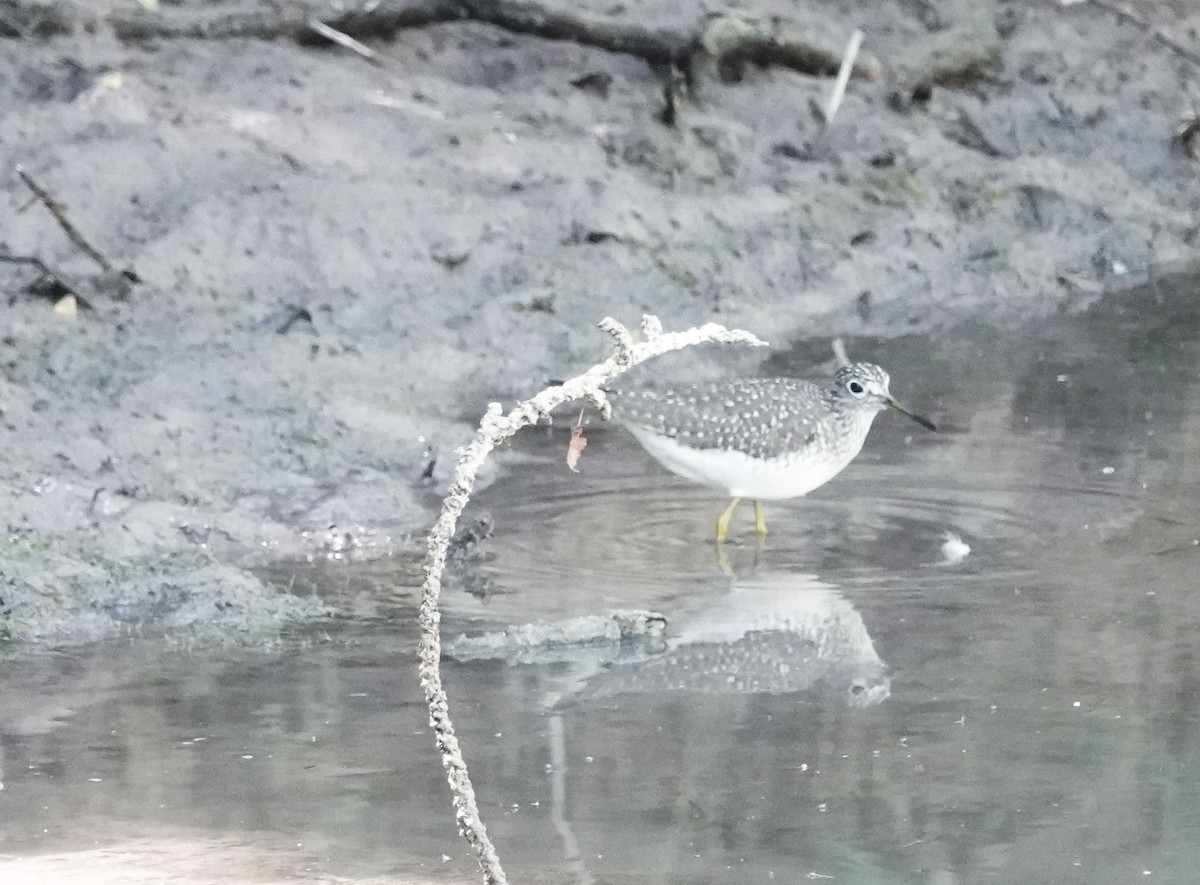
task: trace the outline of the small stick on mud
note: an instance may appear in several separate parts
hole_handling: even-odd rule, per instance
[[[669,127],[675,128],[680,125],[680,118],[688,87],[687,78],[682,69],[679,65],[671,63],[663,88],[664,105],[658,116],[660,122]]]
[[[6,263],[31,266],[35,268],[43,277],[60,286],[61,292],[52,293],[57,297],[66,294],[74,296],[79,307],[89,310],[93,309],[92,305],[79,293],[79,288],[60,273],[48,266],[42,259],[35,255],[17,255],[0,250],[0,263]],[[37,280],[25,287],[25,291],[38,296],[49,294],[38,291]]]
[[[1200,54],[1180,43],[1172,37],[1163,29],[1137,13],[1127,5],[1105,0],[1060,0],[1060,5],[1065,7],[1088,3],[1105,10],[1117,17],[1119,20],[1127,22],[1147,32],[1161,44],[1195,65],[1200,66]]]
[[[852,34],[841,62],[831,94],[824,115],[824,120],[826,127],[830,125],[844,98],[846,90],[864,35],[860,29],[856,29]]]
[[[831,344],[835,359],[839,367],[846,367],[852,364],[848,357],[843,338],[839,337],[832,340]]]
[[[438,519],[429,534],[419,615],[420,632],[419,674],[437,744],[450,787],[459,830],[475,852],[486,885],[506,885],[507,881],[498,857],[481,818],[463,755],[450,717],[448,697],[442,683],[440,669],[441,649],[439,596],[448,553],[457,522],[468,502],[478,472],[492,450],[520,430],[545,418],[557,407],[581,399],[594,403],[607,418],[609,408],[603,389],[615,378],[633,366],[658,355],[701,343],[739,343],[760,346],[765,344],[750,333],[713,324],[674,333],[664,333],[657,318],[647,315],[643,320],[641,342],[635,342],[627,328],[608,317],[599,326],[614,339],[615,355],[570,380],[550,387],[516,405],[506,416],[498,402],[490,404],[472,441],[461,453]]]
[[[55,272],[38,257],[31,255],[18,255],[0,251],[0,262],[32,266],[45,276],[52,279],[74,294],[75,288],[67,283],[59,274]]]
[[[21,166],[16,166],[17,174],[34,195],[52,215],[71,241],[98,265],[106,274],[119,275],[131,282],[140,282],[138,275],[131,269],[117,270],[113,264],[87,240],[66,215],[65,208],[43,187],[32,178]]]
[[[51,214],[72,242],[82,251],[95,261],[105,272],[112,273],[116,270],[111,262],[90,243],[66,216],[64,207],[27,173],[21,166],[15,168],[19,177]]]
[[[349,35],[335,29],[315,18],[310,18],[307,25],[317,34],[361,56],[371,63],[377,66],[382,66],[382,61],[374,50]]]

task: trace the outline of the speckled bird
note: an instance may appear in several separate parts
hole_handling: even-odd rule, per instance
[[[754,500],[757,534],[767,534],[760,501],[802,497],[835,477],[859,454],[876,415],[888,407],[902,413],[928,429],[937,430],[930,421],[903,408],[889,393],[889,375],[877,365],[860,362],[840,368],[825,385],[792,378],[729,379],[662,388],[612,389],[608,393],[616,415],[652,457],[669,470],[695,482],[726,491],[733,500],[717,520],[716,539],[724,542],[732,516],[742,497]]]

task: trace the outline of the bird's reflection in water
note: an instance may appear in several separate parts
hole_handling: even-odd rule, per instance
[[[810,703],[844,707],[867,707],[881,702],[890,695],[890,680],[860,614],[836,587],[807,574],[758,572],[745,577],[732,577],[729,589],[718,595],[696,594],[665,614],[626,612],[516,627],[474,638],[462,637],[447,644],[447,654],[460,660],[503,659],[512,664],[553,664],[543,685],[542,702],[549,712],[549,749],[550,820],[561,840],[564,859],[577,885],[592,885],[596,880],[590,871],[568,811],[569,769],[565,721],[590,702],[630,695],[669,697],[685,693],[722,694],[803,694]]]
[[[890,695],[890,681],[861,616],[837,588],[809,574],[761,572],[731,579],[730,590],[717,596],[705,594],[683,600],[676,609],[663,613],[622,612],[558,622],[523,625],[476,637],[461,637],[447,643],[446,656],[459,660],[504,659],[511,664],[558,665],[548,678],[543,702],[548,708],[571,702],[629,694],[677,693],[774,694],[808,692],[814,701],[865,707],[881,702]]]
[[[615,660],[586,679],[575,696],[582,699],[637,693],[671,692],[757,694],[811,693],[814,699],[863,707],[881,702],[890,695],[890,680],[859,612],[835,587],[807,574],[763,573],[735,579],[727,595],[674,614],[668,613],[664,648],[640,659]]]

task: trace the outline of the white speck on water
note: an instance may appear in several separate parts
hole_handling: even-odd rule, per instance
[[[1105,475],[1110,475],[1116,472],[1114,466],[1106,466],[1102,468],[1101,473]]]
[[[1081,706],[1081,702],[1077,700],[1073,702],[1072,706],[1075,708],[1080,708]]]
[[[943,559],[943,565],[956,565],[962,562],[971,552],[970,546],[964,542],[960,536],[953,532],[947,531],[943,534],[944,541],[940,549]]]

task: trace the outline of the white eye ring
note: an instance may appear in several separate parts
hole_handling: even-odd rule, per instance
[[[858,380],[850,380],[846,386],[847,390],[854,396],[862,396],[865,392],[865,388]]]

